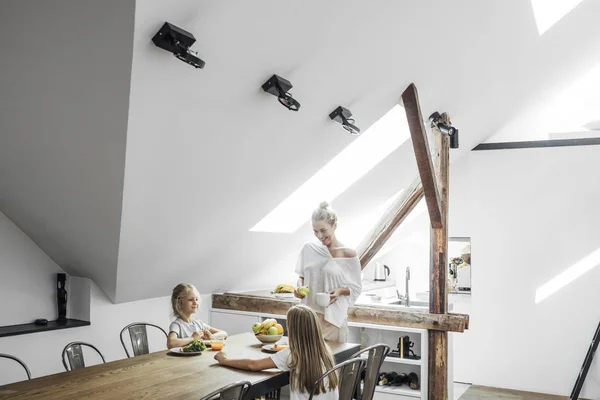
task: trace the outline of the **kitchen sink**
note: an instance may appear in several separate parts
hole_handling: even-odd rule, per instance
[[[429,308],[429,303],[430,302],[426,301],[411,300],[410,302],[410,306],[407,308]],[[396,300],[398,301],[393,301],[386,304],[388,305],[399,305],[406,306],[406,302],[404,301]]]

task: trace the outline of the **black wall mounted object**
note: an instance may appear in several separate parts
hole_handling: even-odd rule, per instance
[[[329,114],[330,119],[341,123],[343,128],[351,134],[354,135],[360,135],[360,129],[354,125],[355,121],[352,117],[351,119],[352,114],[349,110],[339,105],[334,111]]]
[[[279,102],[285,107],[289,110],[294,111],[298,111],[301,105],[297,100],[296,101],[288,91],[293,87],[290,81],[275,74],[268,80],[262,85],[262,89],[266,92],[278,97]]]
[[[66,322],[67,318],[66,316],[67,312],[67,292],[65,288],[66,280],[66,274],[62,273],[57,273],[57,295],[58,313],[58,317],[57,322]]]
[[[165,22],[164,24],[152,39],[153,43],[157,46],[172,53],[176,57],[182,61],[196,68],[204,68],[205,62],[198,57],[198,53],[190,49],[191,45],[196,41],[195,37],[190,33],[172,24]]]

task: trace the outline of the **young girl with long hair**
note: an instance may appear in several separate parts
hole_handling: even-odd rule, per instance
[[[167,348],[182,347],[191,343],[195,340],[212,339],[223,339],[227,337],[227,333],[212,327],[200,320],[193,319],[192,316],[200,306],[200,299],[198,291],[192,284],[179,283],[173,290],[171,298],[171,302],[173,314],[176,318],[170,325],[167,341]]]
[[[333,356],[328,346],[324,341],[320,325],[314,311],[305,305],[298,305],[290,308],[287,314],[287,323],[289,342],[289,347],[265,358],[259,359],[229,359],[224,352],[220,352],[215,355],[215,359],[222,365],[245,370],[256,371],[275,368],[285,371],[290,371],[290,400],[304,400],[308,399],[313,389],[314,384],[320,376],[335,365]],[[336,374],[332,374],[321,382],[315,393],[314,400],[338,400],[338,379]]]

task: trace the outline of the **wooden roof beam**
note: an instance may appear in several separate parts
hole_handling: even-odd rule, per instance
[[[442,219],[441,201],[437,186],[436,172],[433,165],[426,132],[424,125],[419,103],[417,90],[415,85],[411,83],[404,92],[401,97],[404,105],[418,168],[423,188],[432,228],[442,228],[443,224]]]
[[[365,237],[357,247],[357,251],[361,265],[361,269],[364,269],[377,253],[383,246],[423,197],[423,187],[418,177],[402,194],[388,210],[384,214],[379,220],[375,226]]]

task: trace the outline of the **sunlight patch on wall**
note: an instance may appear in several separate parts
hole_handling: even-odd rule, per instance
[[[555,24],[582,2],[584,0],[531,0],[532,5],[535,18],[539,35],[542,35]]]
[[[309,220],[312,211],[323,200],[332,201],[402,144],[410,137],[404,109],[397,104],[387,113],[335,157],[327,164],[254,226],[249,230],[255,232],[273,232],[292,233]]]
[[[540,287],[536,290],[535,299],[535,303],[539,303],[550,296],[591,270],[600,264],[600,249],[596,250],[575,264]]]

